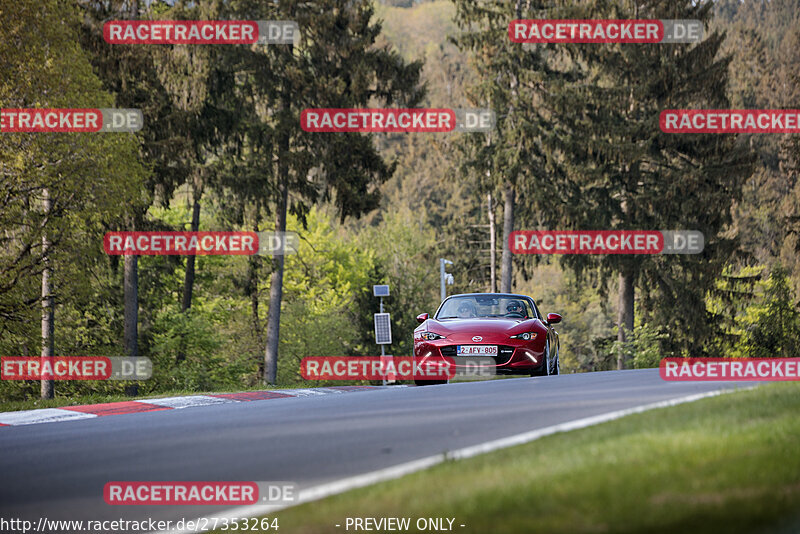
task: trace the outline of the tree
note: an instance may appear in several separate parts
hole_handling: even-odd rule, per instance
[[[800,91],[800,32],[797,28],[800,20],[797,0],[755,0],[744,2],[733,0],[719,0],[714,7],[716,15],[713,26],[726,31],[727,37],[721,48],[722,53],[731,56],[728,92],[732,108],[763,109],[796,109]],[[799,153],[797,137],[787,134],[744,134],[739,141],[758,154],[753,175],[744,185],[742,199],[735,207],[733,224],[740,236],[742,249],[746,251],[751,261],[771,268],[779,261],[789,272],[796,293],[800,289],[800,264],[796,250],[797,215],[800,196],[797,159],[791,153]]]
[[[54,324],[55,308],[82,291],[80,284],[59,275],[58,267],[97,254],[100,230],[104,222],[120,216],[128,205],[137,203],[138,191],[147,174],[137,158],[138,142],[134,136],[90,133],[3,133],[0,137],[0,166],[2,170],[3,206],[0,225],[5,231],[0,259],[0,309],[4,310],[3,330],[18,331],[31,305],[41,302],[42,356],[52,356],[56,353]],[[2,8],[0,63],[4,76],[0,83],[0,102],[4,108],[100,108],[113,106],[113,97],[103,90],[78,42],[78,13],[73,5],[57,0],[38,2],[24,0]],[[19,281],[40,274],[42,278],[40,298],[32,295],[30,286]],[[54,395],[52,381],[43,380],[40,394],[49,399]]]
[[[516,222],[530,223],[534,214],[546,205],[549,188],[544,169],[545,157],[541,150],[540,137],[550,128],[547,117],[545,84],[559,74],[549,66],[547,59],[552,52],[549,46],[525,47],[508,39],[508,27],[511,20],[532,16],[544,9],[545,3],[517,0],[513,3],[502,0],[475,2],[465,0],[453,0],[456,7],[455,21],[461,32],[453,39],[461,50],[469,53],[478,78],[468,94],[476,108],[491,106],[496,112],[497,123],[489,144],[484,136],[465,135],[461,147],[465,160],[461,170],[476,177],[480,194],[492,193],[499,189],[503,200],[503,235],[500,290],[506,293],[512,291],[512,253],[509,247],[509,238]],[[522,197],[525,208],[520,218],[515,207]]]
[[[371,136],[358,134],[318,134],[303,132],[300,127],[299,114],[304,108],[323,107],[415,106],[425,93],[418,85],[421,63],[407,64],[388,47],[375,45],[381,26],[373,21],[373,5],[368,1],[324,0],[313,5],[293,0],[267,5],[241,0],[227,3],[223,12],[228,17],[244,16],[268,20],[294,20],[302,30],[295,45],[243,48],[233,63],[242,76],[236,90],[241,96],[240,118],[247,124],[243,149],[234,165],[247,169],[244,178],[248,185],[233,191],[237,202],[256,207],[239,211],[258,218],[264,213],[272,215],[275,231],[285,231],[288,213],[296,214],[302,222],[311,202],[328,199],[336,206],[340,219],[361,214],[375,207],[380,197],[377,186],[391,176],[395,168],[379,156]],[[283,293],[284,257],[272,258],[266,338],[264,376],[266,382],[275,383],[277,375],[281,304]]]
[[[736,345],[735,353],[744,357],[758,358],[795,357],[800,349],[800,312],[795,304],[795,296],[790,287],[786,270],[777,265],[763,284],[763,296],[760,302],[749,307],[744,315],[738,318],[742,333]]]
[[[235,149],[235,107],[228,100],[229,84],[227,64],[223,56],[225,47],[182,45],[155,46],[137,45],[112,45],[105,42],[102,36],[103,21],[116,18],[138,18],[142,15],[154,18],[179,19],[219,19],[219,6],[217,2],[178,3],[152,2],[140,7],[138,3],[115,0],[107,3],[85,3],[86,21],[84,26],[83,43],[106,86],[117,94],[117,100],[125,106],[142,109],[144,115],[158,121],[143,133],[142,155],[152,164],[154,172],[146,187],[148,201],[131,211],[122,223],[127,230],[162,229],[165,225],[147,218],[144,214],[154,200],[164,207],[169,205],[177,188],[184,183],[191,195],[189,229],[196,232],[199,228],[201,201],[204,191],[215,185],[224,166],[220,162],[228,151]],[[124,336],[127,355],[138,355],[139,317],[138,256],[126,255],[124,259],[125,317]],[[191,307],[195,275],[195,256],[186,256],[181,308],[185,313]],[[178,352],[177,361],[182,362],[186,354]]]
[[[238,101],[231,91],[235,78],[229,59],[238,53],[235,46],[171,45],[152,47],[151,53],[159,82],[168,96],[173,112],[180,116],[183,157],[186,167],[185,184],[190,193],[188,201],[191,208],[190,231],[199,231],[201,205],[204,194],[210,190],[219,189],[220,181],[230,183],[236,178],[222,175],[231,168],[224,161],[241,149],[243,123],[238,116]],[[156,10],[153,5],[148,10],[153,17],[169,20],[217,20],[223,18],[222,5],[214,0],[203,0],[196,2],[175,2],[172,6],[161,3]],[[187,256],[181,306],[183,312],[191,308],[195,274],[196,256]]]
[[[705,251],[700,255],[646,256],[610,255],[598,257],[565,256],[564,263],[579,272],[596,268],[604,286],[616,274],[619,289],[618,304],[619,342],[624,342],[633,329],[635,288],[642,289],[643,324],[651,321],[670,332],[668,351],[693,350],[708,345],[715,332],[714,318],[696,315],[705,309],[704,296],[736,249],[736,239],[724,233],[732,222],[731,209],[741,195],[742,183],[752,170],[752,154],[738,143],[735,135],[678,135],[661,133],[658,120],[661,110],[679,108],[728,108],[726,93],[728,59],[718,54],[725,34],[714,31],[698,44],[639,45],[635,44],[566,45],[573,66],[580,66],[579,79],[553,88],[557,126],[546,140],[554,167],[564,175],[557,178],[560,201],[548,213],[552,223],[566,224],[569,228],[612,230],[700,230],[705,236]],[[558,18],[645,19],[700,19],[708,26],[713,7],[710,3],[682,4],[659,0],[642,2],[593,2],[560,14]],[[627,363],[621,351],[617,367],[623,369]]]

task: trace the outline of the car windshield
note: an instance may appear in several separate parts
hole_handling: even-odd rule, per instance
[[[475,318],[530,318],[534,316],[529,300],[523,298],[506,296],[464,296],[462,297],[452,297],[446,301],[437,315],[436,319]]]

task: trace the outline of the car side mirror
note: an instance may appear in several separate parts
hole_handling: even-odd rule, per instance
[[[420,313],[416,318],[418,322],[418,323],[422,323],[426,321],[429,317],[429,314],[427,313]]]
[[[561,322],[562,318],[562,316],[556,313],[550,313],[548,314],[547,315],[547,320],[548,324],[555,324]]]

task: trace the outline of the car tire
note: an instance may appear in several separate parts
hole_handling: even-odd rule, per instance
[[[534,369],[531,373],[531,376],[548,376],[549,372],[550,362],[550,355],[549,344],[545,344],[545,352],[544,354],[545,358],[543,364],[538,369]]]
[[[556,355],[555,358],[555,362],[551,375],[559,375],[560,373],[560,349],[557,349]]]

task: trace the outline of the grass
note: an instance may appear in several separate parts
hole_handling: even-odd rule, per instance
[[[346,517],[411,517],[411,533],[417,518],[436,517],[455,518],[454,531],[466,533],[590,533],[594,532],[707,533],[800,532],[800,383],[781,383],[640,414],[581,430],[546,437],[531,443],[466,460],[449,462],[408,476],[288,509],[277,514],[281,529],[293,533],[344,533]]]

